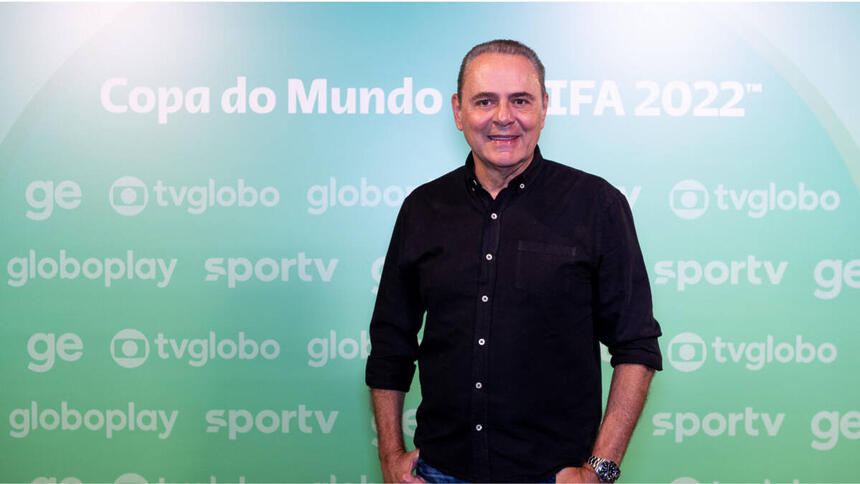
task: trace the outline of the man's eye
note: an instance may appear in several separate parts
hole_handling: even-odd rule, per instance
[[[488,99],[480,99],[476,101],[476,105],[481,106],[489,106],[490,104],[490,100]]]
[[[530,102],[526,99],[522,98],[517,98],[519,99],[514,99],[513,102],[516,105],[526,105]]]

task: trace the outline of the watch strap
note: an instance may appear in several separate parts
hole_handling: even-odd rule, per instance
[[[592,455],[587,459],[586,463],[590,465],[598,476],[601,483],[614,483],[620,476],[620,470],[617,464],[609,459],[597,457]]]

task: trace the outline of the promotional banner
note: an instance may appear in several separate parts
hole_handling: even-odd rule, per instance
[[[860,13],[858,4],[265,3],[219,4],[0,4],[0,260],[5,271],[0,289],[0,422],[0,482],[380,482],[376,434],[363,370],[370,347],[368,327],[388,242],[400,204],[414,188],[462,165],[470,149],[452,120],[450,104],[460,60],[474,44],[497,38],[514,38],[532,47],[545,63],[549,108],[539,146],[545,157],[601,176],[622,191],[633,211],[651,285],[665,369],[654,377],[647,403],[622,465],[622,482],[860,482],[860,356],[860,93],[857,89]],[[402,418],[410,449],[420,392],[416,377]],[[604,399],[612,371],[605,355]]]

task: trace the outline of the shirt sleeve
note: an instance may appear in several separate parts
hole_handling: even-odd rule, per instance
[[[638,363],[662,371],[662,358],[657,339],[662,334],[659,324],[653,317],[651,293],[646,269],[636,234],[631,211],[625,197],[614,187],[609,186],[605,192],[605,202],[597,224],[597,294],[598,302],[595,312],[598,339],[609,348],[612,367],[624,363]]]
[[[422,323],[424,309],[422,305],[415,266],[408,260],[406,249],[409,238],[410,201],[414,198],[408,196],[399,212],[384,263],[375,306],[370,325],[371,351],[367,361],[365,379],[366,384],[371,388],[397,390],[407,392],[413,379],[418,351],[417,335]]]

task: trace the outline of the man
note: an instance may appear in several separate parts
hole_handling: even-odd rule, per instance
[[[454,119],[472,150],[464,166],[416,189],[402,204],[386,258],[370,328],[372,348],[367,364],[366,383],[370,386],[379,436],[379,453],[385,482],[421,481],[612,482],[643,406],[653,371],[662,369],[657,339],[661,330],[652,315],[650,290],[628,203],[620,192],[599,178],[543,158],[537,146],[548,103],[542,63],[531,49],[515,41],[498,40],[475,46],[463,60],[452,105]],[[405,452],[400,424],[404,393],[409,389],[417,358],[422,392],[413,452]],[[601,425],[601,378],[598,340],[608,345],[614,367],[606,414]],[[421,345],[416,336],[427,313]]]

